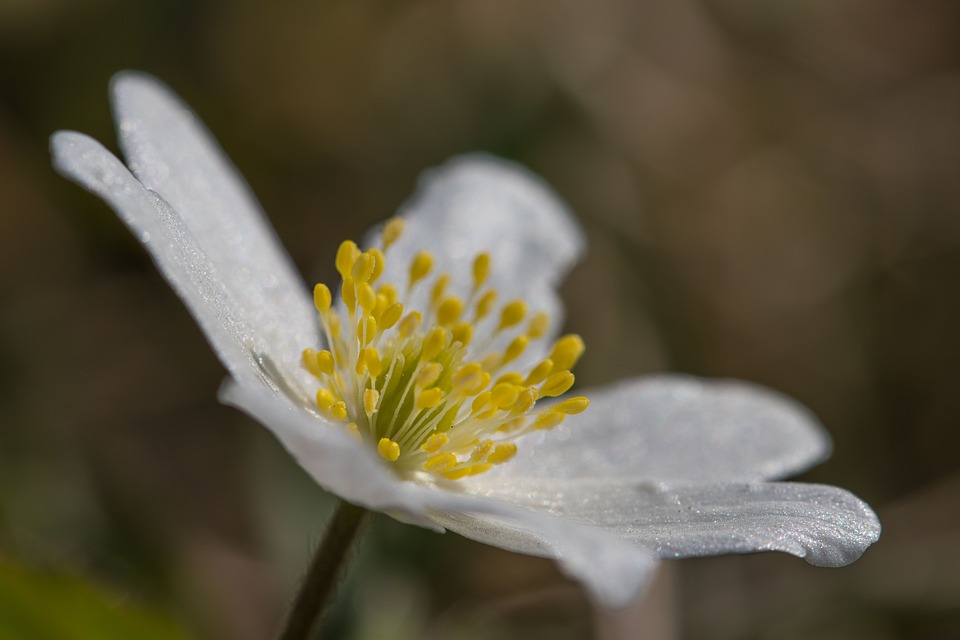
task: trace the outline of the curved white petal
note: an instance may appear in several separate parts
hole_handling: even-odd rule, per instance
[[[582,583],[595,603],[608,607],[622,607],[634,599],[649,581],[657,565],[656,557],[650,549],[613,536],[599,528],[578,524],[570,520],[552,518],[553,522],[533,514],[515,514],[511,517],[480,515],[464,510],[433,512],[432,518],[437,524],[473,540],[515,552],[555,559],[565,575]]]
[[[82,134],[62,130],[51,138],[51,149],[56,169],[65,176],[105,200],[144,245],[161,272],[189,309],[213,347],[232,375],[249,380],[263,379],[262,365],[270,347],[257,327],[249,324],[248,309],[240,307],[224,286],[220,269],[210,260],[176,211],[160,197],[144,188],[118,159],[94,140]]]
[[[803,470],[825,459],[830,453],[830,439],[810,411],[777,392],[745,382],[725,380],[715,381],[685,376],[663,375],[625,381],[594,392],[584,392],[592,400],[588,409],[550,432],[534,433],[518,442],[519,453],[511,462],[477,478],[478,482],[499,482],[506,478],[531,477],[556,478],[616,478],[620,480],[653,480],[665,482],[723,482],[777,479]]]
[[[854,561],[879,537],[880,527],[877,517],[866,504],[845,490],[830,486],[796,483],[721,484],[677,486],[656,483],[616,484],[593,480],[564,481],[544,480],[516,481],[484,495],[528,505],[552,514],[588,522],[655,551],[662,558],[774,551],[782,551],[801,557],[818,566],[841,566]]]
[[[271,356],[291,371],[296,371],[301,349],[319,344],[315,310],[308,292],[245,182],[195,114],[163,84],[144,73],[124,72],[116,75],[111,84],[112,102],[121,146],[132,173],[149,189],[157,193],[177,211],[197,244],[217,267],[221,285],[244,311],[244,321],[271,346]]]
[[[448,528],[472,539],[513,551],[556,559],[565,573],[583,583],[597,602],[606,606],[623,606],[635,597],[648,579],[655,565],[655,557],[650,551],[599,529],[504,502],[397,479],[368,448],[353,441],[341,427],[329,424],[291,403],[288,398],[261,385],[241,385],[228,380],[221,390],[221,400],[244,411],[271,429],[285,447],[320,486],[352,503],[390,514],[402,521],[432,528]]]
[[[519,298],[526,301],[531,312],[544,311],[551,315],[551,331],[555,332],[562,323],[562,306],[555,292],[557,286],[584,249],[583,233],[567,208],[547,184],[519,165],[486,155],[476,154],[456,158],[422,175],[416,193],[398,212],[406,219],[406,232],[390,250],[384,279],[406,286],[410,259],[420,250],[429,250],[434,256],[434,273],[451,273],[451,291],[467,299],[472,285],[472,262],[477,253],[490,252],[492,259],[489,286],[496,288],[500,304]],[[429,286],[420,285],[418,307],[424,307]],[[529,353],[517,366],[536,358],[541,349],[532,345]],[[481,336],[486,325],[477,328]]]

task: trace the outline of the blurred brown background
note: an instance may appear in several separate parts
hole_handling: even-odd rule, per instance
[[[248,179],[308,281],[332,281],[335,245],[391,214],[411,191],[418,173],[456,153],[481,149],[518,160],[542,175],[571,203],[589,234],[591,251],[564,288],[570,329],[582,333],[589,348],[577,376],[585,387],[628,375],[667,370],[754,380],[795,396],[818,413],[835,439],[835,455],[804,479],[845,486],[878,508],[884,536],[856,565],[840,570],[815,569],[792,557],[771,555],[668,562],[645,602],[617,615],[597,613],[551,564],[400,525],[382,517],[374,521],[328,628],[332,638],[960,638],[960,66],[960,4],[953,0],[625,0],[220,1],[0,0],[0,554],[8,564],[77,575],[111,603],[143,608],[193,637],[252,639],[270,636],[331,504],[262,428],[214,399],[223,371],[181,305],[107,207],[51,172],[46,146],[51,131],[77,128],[115,147],[106,96],[108,76],[122,68],[143,69],[164,79],[198,111]]]

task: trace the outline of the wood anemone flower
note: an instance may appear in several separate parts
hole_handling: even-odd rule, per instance
[[[229,373],[220,397],[267,426],[319,485],[348,502],[438,531],[446,529],[507,550],[552,558],[602,606],[623,606],[639,593],[659,559],[774,550],[790,553],[822,567],[852,563],[880,534],[879,520],[867,505],[842,488],[774,481],[824,460],[830,440],[808,411],[785,397],[750,384],[665,375],[634,379],[571,397],[572,369],[585,347],[577,335],[557,336],[563,314],[555,288],[583,250],[584,236],[569,211],[542,181],[512,163],[481,155],[459,157],[426,174],[412,200],[360,245],[344,241],[334,259],[342,280],[338,287],[306,288],[245,183],[196,116],[160,82],[140,73],[122,73],[112,80],[112,103],[126,165],[86,135],[63,130],[51,138],[56,170],[105,200],[143,244],[164,276],[186,304]]]

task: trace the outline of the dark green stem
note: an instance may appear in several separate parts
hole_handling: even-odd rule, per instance
[[[340,500],[324,536],[313,558],[293,603],[279,640],[309,640],[331,601],[360,534],[371,513],[365,509]]]

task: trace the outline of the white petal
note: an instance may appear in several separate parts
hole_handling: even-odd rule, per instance
[[[422,176],[416,193],[399,211],[406,220],[406,232],[390,251],[384,279],[406,286],[409,261],[420,250],[429,250],[435,258],[434,273],[451,273],[452,291],[466,297],[472,284],[472,263],[477,254],[488,251],[493,259],[489,285],[497,289],[500,304],[521,298],[526,301],[532,313],[538,310],[550,313],[552,332],[562,325],[562,306],[554,290],[585,248],[583,233],[567,208],[547,184],[519,165],[489,156],[477,154],[455,158]],[[420,294],[424,297],[430,286],[420,285]],[[424,305],[422,296],[418,306]]]
[[[148,189],[156,192],[177,211],[197,244],[218,268],[222,286],[244,311],[244,319],[271,347],[271,356],[290,370],[297,370],[301,350],[319,343],[316,316],[308,292],[245,182],[195,114],[162,83],[145,74],[127,72],[116,75],[111,84],[113,106],[119,134],[119,142],[132,172]]]
[[[532,434],[519,442],[519,453],[511,462],[479,477],[478,481],[496,482],[505,477],[610,478],[675,482],[749,481],[780,478],[803,470],[825,459],[830,453],[830,439],[809,410],[777,392],[748,383],[728,380],[712,381],[690,377],[664,375],[626,381],[595,392],[585,391],[591,402],[588,409],[552,431]]]
[[[177,213],[157,195],[145,189],[112,154],[91,138],[75,132],[58,132],[50,139],[55,168],[64,175],[105,200],[144,245],[171,286],[184,301],[220,358],[234,376],[250,380],[261,380],[261,359],[269,350],[269,345],[247,323],[247,310],[240,308],[223,286],[219,267],[211,262]]]
[[[866,504],[845,490],[830,486],[796,483],[725,484],[680,486],[650,483],[632,485],[587,481],[530,480],[517,482],[489,495],[501,499],[509,499],[553,514],[590,522],[629,540],[654,550],[663,558],[771,551],[791,553],[819,566],[841,566],[854,561],[880,536],[880,526],[876,516]]]
[[[341,427],[329,424],[290,403],[287,398],[260,385],[243,386],[228,381],[221,391],[221,401],[243,410],[271,429],[281,442],[320,486],[355,504],[385,512],[402,521],[432,528],[447,527],[472,539],[513,551],[556,559],[567,575],[583,582],[597,602],[606,606],[622,606],[635,597],[646,582],[655,565],[655,558],[649,550],[620,539],[610,533],[501,501],[421,485],[396,478],[371,450],[354,442]]]
[[[515,552],[555,559],[565,575],[582,583],[595,603],[608,607],[622,607],[638,596],[652,576],[657,564],[655,555],[648,549],[617,538],[598,528],[582,525],[556,518],[550,520],[531,514],[516,514],[512,517],[479,515],[459,510],[436,513],[432,516],[436,523],[473,540]]]
[[[371,449],[354,441],[342,426],[330,423],[294,404],[288,396],[273,391],[261,385],[239,384],[227,379],[220,391],[220,398],[223,403],[239,408],[271,430],[289,452],[320,486],[352,503],[374,510],[404,512],[405,520],[430,527],[430,522],[422,517],[425,507],[423,498],[412,483],[401,481],[381,463]]]

